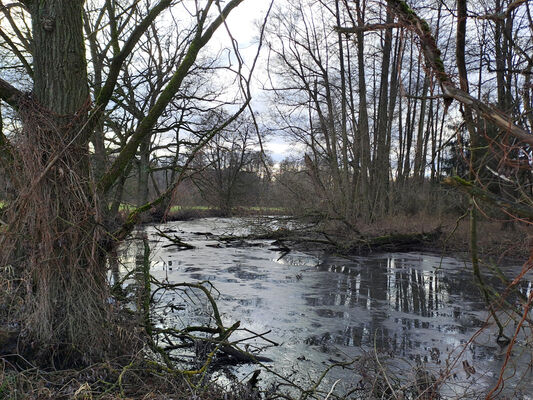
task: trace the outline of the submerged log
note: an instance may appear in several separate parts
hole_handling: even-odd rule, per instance
[[[431,232],[407,234],[400,233],[380,236],[363,238],[358,239],[350,245],[349,252],[358,252],[356,253],[371,251],[391,251],[410,250],[414,247],[433,242],[441,236],[442,232],[440,227]]]

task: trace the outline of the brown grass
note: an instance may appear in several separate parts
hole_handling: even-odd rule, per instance
[[[362,223],[357,225],[363,235],[371,237],[393,234],[414,234],[424,232],[432,232],[439,228],[443,231],[440,239],[433,243],[428,243],[428,250],[432,249],[450,255],[456,255],[460,257],[469,257],[469,224],[468,215],[461,219],[461,216],[436,216],[423,212],[412,215],[402,214],[380,219],[372,223],[366,224]],[[528,225],[517,221],[501,221],[491,218],[481,217],[478,222],[478,249],[482,257],[498,260],[503,257],[509,260],[526,260],[529,253],[529,236],[532,232],[532,228]]]
[[[139,355],[130,358],[114,359],[104,363],[91,365],[83,369],[79,369],[55,371],[45,371],[37,369],[30,369],[22,371],[12,371],[4,361],[3,367],[0,358],[0,399],[19,400],[116,400],[120,399],[143,400],[194,399],[199,400],[223,399],[232,400],[257,400],[256,392],[248,388],[246,384],[234,384],[229,387],[224,388],[212,382],[208,382],[197,386],[195,381],[178,374],[170,374],[156,369],[145,361]]]

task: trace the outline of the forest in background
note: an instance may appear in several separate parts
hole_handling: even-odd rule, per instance
[[[145,138],[111,190],[111,212],[117,213],[120,203],[145,204],[170,188],[179,176],[188,176],[201,195],[185,202],[230,209],[235,205],[283,207],[297,206],[354,224],[358,220],[370,221],[407,211],[434,210],[433,204],[446,196],[438,184],[447,176],[475,178],[479,187],[526,205],[531,194],[530,146],[455,102],[448,107],[432,65],[426,60],[415,31],[394,19],[395,11],[385,3],[336,1],[291,1],[275,3],[262,39],[264,65],[253,90],[268,101],[267,111],[248,110],[201,147],[196,146],[229,116],[229,107],[236,105],[235,93],[221,84],[223,75],[235,67],[224,64],[219,54],[204,54]],[[409,4],[431,28],[446,73],[477,100],[494,105],[527,133],[531,128],[531,13],[527,2],[475,2],[464,18],[464,26],[457,23],[457,5],[428,1]],[[118,92],[100,125],[100,142],[91,144],[95,178],[112,163],[146,112],[152,107],[190,40],[190,32],[171,23],[166,26],[152,24],[120,68]],[[106,33],[106,16],[97,5],[86,4],[85,32],[88,36],[89,82],[93,91],[98,92],[112,55]],[[22,87],[29,85],[28,37],[16,27],[14,18],[28,18],[19,8],[10,6],[4,34],[7,39],[3,57],[6,77],[15,78]],[[293,146],[295,154],[274,164],[262,142],[281,135]],[[124,9],[126,21],[132,28],[150,7],[147,2],[144,7]],[[3,131],[14,132],[18,123],[9,108],[3,108]],[[264,181],[269,181],[269,193],[281,185],[286,193],[267,195]],[[124,194],[123,187],[128,178],[130,182]]]

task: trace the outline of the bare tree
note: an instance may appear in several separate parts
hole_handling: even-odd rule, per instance
[[[262,175],[266,175],[263,169],[262,154],[259,148],[257,137],[256,128],[251,118],[243,116],[225,129],[217,134],[210,143],[206,145],[196,159],[194,164],[195,172],[191,175],[191,179],[199,190],[204,200],[209,204],[219,209],[224,216],[232,215],[232,209],[238,205],[251,205],[259,200],[257,194]],[[216,125],[216,120],[225,117],[219,111],[218,115],[211,115],[206,122]]]
[[[11,33],[19,40],[13,44],[19,50],[31,40],[31,46],[25,47],[32,55],[31,69],[32,89],[31,96],[0,78],[0,98],[18,112],[23,130],[3,138],[1,152],[14,160],[3,165],[9,172],[16,195],[9,202],[7,230],[0,240],[2,245],[2,265],[15,265],[18,277],[26,282],[16,294],[21,296],[24,306],[19,316],[27,350],[37,352],[45,361],[51,356],[64,363],[85,363],[100,357],[108,351],[110,335],[107,299],[105,252],[112,246],[114,236],[106,230],[100,204],[129,166],[139,147],[147,138],[175,96],[182,88],[200,52],[231,12],[243,0],[230,0],[221,11],[216,6],[214,0],[196,1],[192,21],[190,42],[186,45],[151,108],[147,110],[108,168],[95,181],[90,171],[89,142],[94,138],[101,143],[102,138],[95,138],[117,91],[119,79],[126,61],[137,48],[141,39],[160,15],[174,5],[173,0],[162,0],[148,9],[140,19],[131,20],[133,7],[118,1],[106,1],[101,10],[101,18],[107,18],[108,46],[113,55],[108,65],[95,72],[101,74],[94,97],[90,96],[85,47],[83,0],[40,1],[16,1],[4,14],[21,9],[25,17],[17,20],[12,13]],[[121,232],[130,231],[136,219],[132,216]],[[31,30],[26,30],[25,22],[31,19]],[[18,58],[15,48],[11,46],[12,51]]]

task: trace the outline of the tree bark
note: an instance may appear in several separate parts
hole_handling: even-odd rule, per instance
[[[421,161],[426,158],[423,157],[424,141],[424,134],[426,109],[427,99],[427,95],[429,87],[429,78],[425,76],[421,95],[422,97],[420,109],[420,115],[418,121],[418,126],[416,146],[414,164],[414,178],[419,180],[423,179],[424,175],[425,167],[425,162]]]
[[[108,346],[109,333],[107,328],[108,310],[105,300],[107,294],[105,258],[96,246],[101,233],[94,223],[99,221],[97,202],[91,191],[88,136],[85,132],[90,105],[82,19],[83,0],[42,0],[28,2],[32,19],[34,76],[33,97],[25,96],[19,99],[17,106],[24,130],[13,148],[15,155],[13,184],[18,196],[9,203],[9,230],[2,239],[3,248],[2,260],[14,262],[20,275],[28,281],[25,297],[24,312],[21,316],[23,333],[22,342],[24,349],[45,364],[51,362],[58,366],[87,363],[99,358],[105,353]],[[18,255],[23,259],[12,259]]]
[[[86,66],[82,17],[84,0],[51,0],[37,1],[33,0],[30,5],[30,9],[32,17],[34,72],[34,86],[33,90],[36,100],[43,106],[55,113],[62,114],[75,114],[84,104],[88,98],[87,64]]]
[[[357,51],[358,78],[359,100],[359,127],[357,136],[359,140],[360,145],[361,181],[361,197],[366,203],[370,197],[370,190],[369,174],[371,165],[370,146],[370,139],[369,124],[366,82],[366,77],[364,59],[364,35],[363,31],[356,31]],[[360,4],[360,0],[356,0],[356,9],[360,26],[364,25],[363,15]],[[362,211],[364,216],[368,216],[370,206],[365,205]]]
[[[0,263],[16,266],[17,274],[26,283],[22,286],[24,303],[18,315],[23,333],[21,343],[26,351],[37,358],[41,365],[50,364],[60,367],[92,363],[119,349],[110,345],[114,325],[110,320],[106,274],[105,252],[115,244],[115,238],[103,231],[104,221],[100,211],[108,206],[106,201],[101,199],[125,173],[140,144],[146,137],[187,76],[200,50],[209,40],[228,15],[242,0],[231,0],[217,17],[207,26],[209,7],[215,0],[207,0],[207,6],[198,13],[196,36],[172,78],[129,142],[125,145],[111,170],[102,174],[98,194],[90,166],[89,143],[102,120],[104,109],[111,97],[122,65],[154,18],[170,5],[171,0],[161,0],[133,30],[121,49],[114,31],[112,35],[114,55],[106,81],[96,94],[96,104],[89,116],[90,104],[83,27],[83,0],[25,0],[32,18],[34,79],[32,95],[23,94],[5,81],[0,80],[0,98],[17,110],[22,121],[23,128],[16,141],[2,145],[13,153],[13,184],[16,194],[7,207],[8,227],[0,238]],[[148,208],[142,208],[119,233],[128,232],[137,220],[135,216]]]
[[[385,33],[384,42],[382,52],[382,62],[381,67],[379,100],[377,116],[376,137],[376,157],[374,161],[374,173],[373,186],[375,191],[373,197],[376,203],[376,210],[378,215],[384,215],[388,204],[387,200],[389,183],[389,172],[390,168],[389,155],[387,147],[387,139],[389,92],[389,74],[392,46],[392,28],[386,28]],[[392,23],[394,18],[392,12],[387,5],[387,12],[386,23],[388,24]]]

